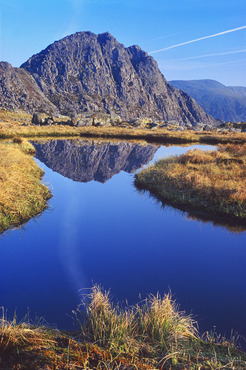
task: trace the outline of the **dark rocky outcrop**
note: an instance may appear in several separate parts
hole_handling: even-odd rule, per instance
[[[54,124],[54,119],[51,115],[51,117],[43,117],[45,116],[41,113],[34,113],[33,116],[32,120],[32,124],[39,125],[49,125]]]
[[[147,117],[153,120],[169,121],[174,120],[187,125],[194,125],[198,122],[215,125],[215,121],[203,111],[197,103],[185,93],[180,91],[169,85],[159,70],[156,61],[144,51],[137,46],[126,48],[108,33],[96,35],[90,32],[80,32],[62,39],[49,46],[44,50],[32,57],[25,63],[21,67],[31,74],[44,94],[59,110],[60,114],[74,115],[87,110],[96,112],[100,111],[111,115],[117,114],[124,120]]]
[[[47,99],[36,83],[34,79],[28,72],[23,69],[17,68],[12,67],[10,63],[4,62],[0,62],[0,107],[4,109],[14,110],[17,109],[21,109],[29,113],[36,111],[50,113],[54,113],[58,111],[56,107]]]
[[[93,180],[104,183],[114,175],[123,170],[129,173],[135,172],[138,168],[152,160],[155,153],[159,147],[152,145],[144,145],[126,142],[119,142],[112,143],[88,140],[54,140],[45,142],[32,142],[36,150],[36,157],[50,168],[66,177],[78,182],[88,182]]]
[[[97,35],[90,32],[81,32],[66,37],[50,45],[44,50],[33,56],[19,68],[14,68],[7,63],[0,63],[0,107],[11,109],[20,108],[32,113],[36,112],[57,113],[69,116],[73,118],[84,112],[94,112],[101,115],[106,114],[124,121],[147,118],[150,122],[157,121],[164,123],[173,122],[189,127],[198,124],[216,126],[215,120],[204,112],[202,108],[187,94],[175,88],[168,83],[158,68],[156,61],[138,46],[133,46],[126,48],[111,35],[107,33]],[[103,124],[101,119],[98,125]]]
[[[230,121],[241,122],[246,121],[246,87],[228,87],[216,81],[212,80],[195,80],[187,81],[178,80],[169,82],[176,88],[178,88],[184,91],[195,99],[201,106],[205,111],[216,119],[220,119],[224,121]]]

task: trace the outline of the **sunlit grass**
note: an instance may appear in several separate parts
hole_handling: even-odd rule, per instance
[[[162,297],[158,294],[155,296],[151,295],[139,304],[132,307],[128,307],[121,309],[118,305],[114,305],[110,299],[109,292],[103,292],[98,286],[94,286],[91,293],[84,302],[82,309],[75,312],[83,337],[88,339],[92,342],[104,347],[112,351],[136,354],[139,356],[142,352],[148,352],[150,356],[154,353],[161,355],[169,351],[172,346],[179,341],[181,342],[190,338],[195,338],[197,333],[195,323],[190,316],[179,311],[178,307],[169,294]],[[85,317],[83,309],[85,307]]]
[[[17,226],[43,211],[47,205],[47,201],[50,197],[50,193],[47,187],[40,182],[44,172],[39,168],[33,159],[29,154],[35,154],[35,149],[31,144],[25,140],[19,138],[14,140],[14,143],[0,143],[0,232],[1,232],[12,226]]]
[[[113,303],[108,292],[95,285],[89,294],[84,296],[82,304],[75,313],[78,329],[70,333],[53,329],[42,325],[31,325],[28,320],[18,323],[15,317],[12,321],[8,321],[3,310],[0,320],[0,355],[1,361],[0,368],[37,369],[112,369],[209,369],[228,368],[241,369],[245,368],[246,355],[235,347],[235,343],[227,341],[214,333],[206,333],[205,338],[200,338],[195,323],[189,315],[179,311],[177,304],[169,294],[162,296],[158,295],[151,295],[135,306],[123,308]]]
[[[135,177],[135,185],[140,189],[144,189],[148,190],[162,201],[166,201],[178,206],[188,206],[206,213],[210,215],[220,215],[238,220],[246,220],[246,190],[245,186],[246,176],[246,144],[241,145],[235,145],[219,146],[218,151],[213,151],[191,150],[181,156],[164,159],[159,161],[153,165],[139,173]]]
[[[210,144],[225,143],[232,143],[237,144],[246,142],[246,133],[228,132],[230,131],[218,132],[215,130],[211,132],[196,132],[192,130],[182,131],[171,131],[164,128],[157,128],[153,129],[145,128],[135,128],[126,123],[112,127],[72,127],[65,125],[55,124],[47,126],[39,126],[31,125],[32,116],[24,112],[12,112],[0,110],[0,139],[6,139],[20,136],[25,137],[43,137],[77,137],[81,136],[88,137],[115,138],[131,140],[133,139],[146,140],[152,142],[181,144],[184,143],[198,143],[198,142]],[[55,118],[56,122],[67,120],[64,118]]]

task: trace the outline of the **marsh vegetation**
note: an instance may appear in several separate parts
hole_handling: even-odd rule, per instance
[[[17,226],[25,222],[43,211],[47,205],[47,201],[51,195],[49,189],[41,183],[43,172],[37,165],[32,157],[35,153],[35,148],[29,142],[19,137],[18,138],[14,138],[12,142],[4,142],[0,143],[0,232],[2,232],[10,227]]]
[[[210,369],[225,368],[243,369],[246,365],[246,355],[235,347],[232,337],[230,342],[214,333],[207,333],[201,338],[198,332],[196,324],[190,316],[179,310],[176,303],[168,293],[162,297],[158,294],[155,296],[151,295],[137,305],[123,308],[118,304],[113,304],[108,291],[103,290],[98,286],[94,286],[89,294],[83,297],[82,303],[74,313],[74,318],[77,328],[72,332],[64,332],[39,324],[31,324],[27,321],[18,323],[15,318],[8,322],[4,310],[0,322],[0,355],[2,360],[0,368],[4,368],[35,369],[42,367],[49,369],[73,369],[77,368],[90,369],[176,369],[187,368],[191,369],[206,368]]]
[[[192,150],[180,156],[175,156],[161,160],[139,173],[135,177],[135,185],[140,189],[148,190],[160,200],[178,206],[191,208],[212,216],[220,216],[230,219],[234,219],[240,222],[246,223],[246,191],[245,187],[246,171],[246,144],[241,145],[233,145],[219,146],[217,151],[206,152],[201,150]]]

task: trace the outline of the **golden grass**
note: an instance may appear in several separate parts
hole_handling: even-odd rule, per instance
[[[88,137],[115,138],[132,140],[144,140],[159,143],[174,143],[178,144],[187,143],[198,143],[198,142],[210,144],[225,143],[232,143],[237,144],[246,142],[246,133],[232,133],[227,131],[221,132],[197,132],[190,130],[181,132],[179,131],[170,131],[164,128],[148,129],[133,128],[130,124],[126,127],[114,126],[116,127],[72,127],[64,125],[37,126],[31,125],[31,120],[32,116],[24,112],[14,113],[16,112],[0,111],[0,139],[6,139],[20,136],[25,137],[72,137],[81,136]],[[58,119],[57,117],[56,121],[61,121],[64,119]]]
[[[246,354],[237,349],[233,342],[229,342],[213,333],[205,335],[204,339],[199,338],[197,330],[191,317],[179,311],[177,306],[169,294],[163,297],[150,295],[147,299],[135,306],[123,309],[112,303],[109,294],[95,285],[88,296],[84,297],[83,304],[76,312],[76,318],[79,325],[79,330],[68,333],[42,326],[32,325],[28,322],[17,323],[16,319],[9,321],[4,317],[4,310],[0,324],[0,369],[84,369],[117,370],[136,369],[212,369],[225,368],[244,369],[246,364]]]
[[[151,356],[162,356],[169,353],[171,349],[177,342],[181,343],[192,338],[196,338],[197,332],[195,324],[191,317],[178,310],[178,307],[169,294],[162,297],[158,294],[155,296],[151,295],[145,300],[136,306],[120,309],[119,305],[114,306],[109,297],[109,292],[103,292],[98,286],[94,286],[91,293],[83,303],[86,314],[86,319],[80,317],[82,311],[75,311],[83,338],[84,338],[105,348],[112,352],[133,355],[140,357],[143,352]]]
[[[0,109],[0,122],[15,123],[13,122],[20,123],[27,122],[31,122],[32,116],[31,114],[26,113],[26,112],[21,110],[14,112],[6,110]]]
[[[18,139],[20,143],[1,143],[0,146],[0,233],[12,226],[16,226],[28,220],[32,217],[40,213],[47,205],[47,201],[51,196],[47,187],[40,183],[40,181],[43,175],[43,171],[39,168],[33,159],[29,154],[34,154],[35,150],[33,146],[25,140]]]
[[[217,215],[245,223],[246,221],[246,190],[245,186],[246,176],[246,144],[240,145],[235,145],[219,146],[218,151],[211,151],[207,152],[196,149],[178,157],[173,157],[159,161],[154,165],[142,171],[135,176],[135,185],[140,189],[147,189],[165,203],[166,201],[177,206],[184,206],[201,211],[212,217]]]

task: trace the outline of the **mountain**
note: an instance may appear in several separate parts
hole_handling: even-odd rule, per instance
[[[126,48],[108,33],[96,35],[91,32],[79,32],[55,42],[39,53],[33,56],[18,69],[9,66],[9,71],[28,79],[29,88],[44,97],[40,109],[52,107],[62,114],[73,116],[85,111],[100,112],[120,115],[123,120],[129,120],[146,117],[152,120],[173,121],[189,126],[199,123],[215,125],[215,120],[204,112],[202,108],[188,95],[170,85],[161,73],[155,60],[137,46],[133,46]],[[20,91],[24,85],[23,78],[18,78],[13,92],[11,83],[1,92],[5,106],[22,107],[34,112],[38,110],[37,100],[33,101],[32,94],[25,87],[25,94],[20,97]],[[12,105],[9,98],[10,90],[14,101]],[[2,82],[2,76],[0,76],[0,85]]]
[[[232,91],[245,97],[246,97],[246,87],[238,86],[228,86],[227,88]]]
[[[88,182],[93,180],[99,182],[104,183],[114,175],[118,173],[122,170],[129,173],[135,172],[138,168],[152,160],[158,147],[153,145],[143,145],[125,142],[112,143],[88,140],[54,140],[43,142],[32,142],[36,150],[36,157],[50,168],[66,177],[78,182]]]
[[[176,80],[174,81],[169,81],[174,87],[182,90],[194,98],[197,102],[205,111],[216,119],[220,119],[225,121],[229,121],[240,122],[246,121],[246,87],[227,87],[220,83],[216,81],[212,80],[196,80],[186,81]]]
[[[34,79],[28,72],[23,69],[17,68],[12,67],[9,63],[5,62],[0,62],[0,107],[3,108],[13,110],[18,108],[30,113],[34,111],[54,113],[58,113],[58,110],[45,96],[40,89],[36,83]]]

